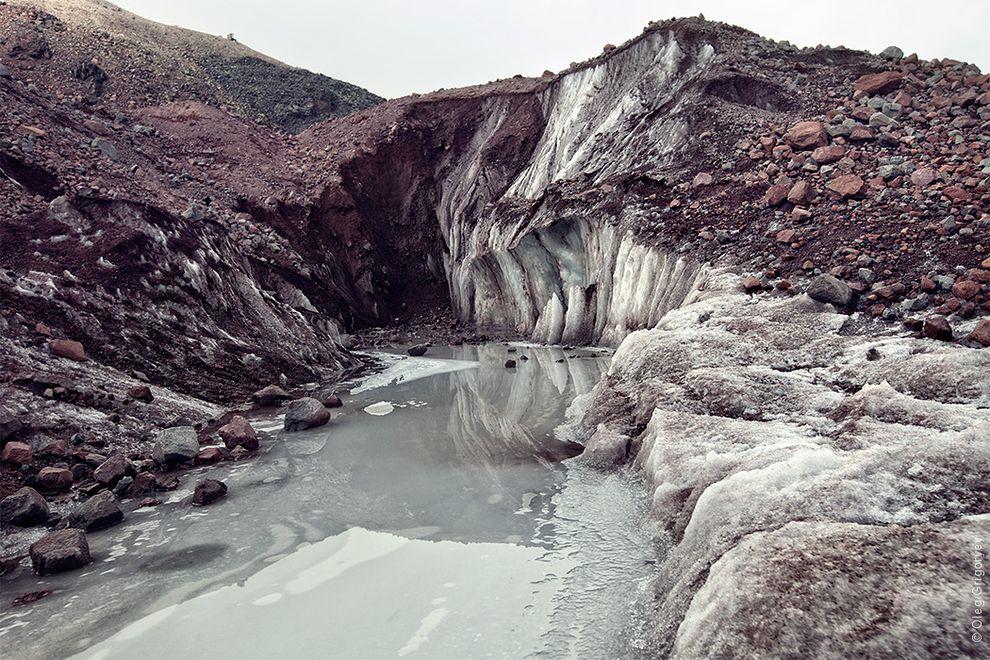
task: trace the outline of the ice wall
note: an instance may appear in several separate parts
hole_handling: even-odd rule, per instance
[[[847,336],[841,332],[849,318],[803,296],[753,298],[740,291],[738,274],[712,270],[655,329],[631,333],[617,350],[608,375],[596,389],[584,415],[583,431],[598,465],[627,461],[644,475],[652,495],[652,515],[673,545],[656,573],[654,639],[656,653],[679,657],[869,655],[915,655],[920,635],[932,649],[960,658],[978,651],[966,638],[959,619],[963,562],[974,538],[990,534],[990,494],[985,485],[990,469],[990,352],[905,337]]]
[[[592,211],[562,211],[553,205],[539,203],[551,187],[566,181],[590,190],[623,173],[664,168],[684,142],[687,123],[682,113],[695,93],[691,85],[712,61],[715,52],[707,43],[681,41],[670,31],[658,31],[594,64],[561,76],[538,97],[541,122],[533,123],[535,147],[516,170],[491,153],[501,148],[507,133],[520,131],[521,116],[530,111],[513,98],[493,97],[485,102],[484,117],[465,149],[448,155],[441,164],[437,216],[445,246],[444,263],[453,309],[460,320],[486,328],[517,333],[543,343],[618,343],[632,330],[653,327],[666,312],[679,305],[701,271],[699,264],[646,247],[625,230]]]

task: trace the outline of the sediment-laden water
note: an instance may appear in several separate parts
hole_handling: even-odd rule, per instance
[[[90,536],[95,563],[84,570],[41,579],[22,571],[4,580],[5,609],[0,614],[0,640],[6,657],[157,658],[611,657],[635,654],[641,591],[657,553],[644,529],[643,491],[623,471],[604,475],[570,459],[576,448],[554,433],[574,398],[592,388],[608,365],[607,354],[539,347],[490,345],[434,349],[424,358],[385,357],[387,369],[355,385],[329,426],[300,433],[280,433],[257,460],[202,471],[227,482],[230,495],[215,505],[193,509],[188,501],[198,474],[189,474],[161,506],[135,510],[123,525]],[[55,592],[31,606],[9,607],[14,594],[45,589]],[[515,369],[504,368],[507,356],[518,361]],[[279,429],[279,418],[258,424]]]

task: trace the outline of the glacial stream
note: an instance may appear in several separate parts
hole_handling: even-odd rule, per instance
[[[161,659],[382,658],[480,658],[637,657],[643,590],[658,553],[645,529],[645,491],[627,472],[600,473],[570,459],[574,448],[554,435],[574,397],[589,391],[608,367],[608,356],[594,351],[518,346],[512,354],[505,345],[434,348],[423,359],[384,355],[387,369],[356,384],[328,426],[299,433],[278,433],[257,459],[184,474],[180,490],[165,494],[163,505],[131,511],[122,525],[89,536],[95,563],[79,571],[41,579],[22,569],[3,580],[0,641],[4,658]],[[206,474],[224,480],[231,490],[223,501],[198,509],[188,504],[194,482]],[[10,606],[15,594],[43,590],[54,593],[30,605]],[[280,418],[254,421],[260,429],[280,430]],[[507,357],[518,361],[515,370],[502,366]]]

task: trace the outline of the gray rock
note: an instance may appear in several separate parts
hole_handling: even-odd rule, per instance
[[[161,430],[156,437],[153,454],[156,461],[161,464],[173,465],[193,460],[200,449],[196,433],[192,426],[179,426]]]
[[[209,504],[224,497],[228,491],[227,487],[223,482],[213,479],[205,479],[198,482],[195,487],[192,503],[198,506]]]
[[[116,146],[110,141],[104,138],[95,138],[92,142],[92,146],[100,151],[104,156],[113,161],[119,160],[119,155]]]
[[[110,527],[123,521],[124,515],[120,509],[112,492],[108,491],[102,491],[83,503],[69,515],[68,526],[89,531],[96,531]]]
[[[908,298],[903,301],[902,308],[905,312],[918,311],[926,308],[929,304],[929,295],[922,293],[913,298]]]
[[[848,305],[852,297],[852,291],[845,283],[830,275],[825,274],[815,278],[809,285],[807,291],[808,296],[817,301],[830,303],[839,307],[844,307]]]
[[[869,118],[869,126],[872,128],[880,128],[896,124],[896,120],[881,112],[876,112]]]
[[[9,69],[2,64],[0,64],[0,78],[7,79],[13,78]]]
[[[51,533],[43,537],[30,546],[29,551],[35,573],[43,576],[71,570],[93,563],[85,534],[77,529],[63,529]]]
[[[123,476],[113,488],[113,493],[119,498],[123,498],[127,496],[131,486],[134,482],[133,478],[129,476]]]
[[[35,489],[28,487],[23,487],[0,501],[0,522],[23,527],[34,526],[45,522],[49,516],[49,508],[45,499]]]
[[[899,61],[904,57],[904,53],[902,49],[896,46],[889,46],[879,53],[881,58],[893,61]]]
[[[330,413],[320,400],[309,397],[305,397],[291,402],[287,409],[284,422],[284,430],[292,432],[299,431],[324,425],[330,420]]]

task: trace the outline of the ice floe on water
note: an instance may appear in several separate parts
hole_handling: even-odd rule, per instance
[[[377,416],[387,415],[395,410],[395,406],[389,401],[382,401],[364,407],[363,409],[366,413]]]
[[[367,377],[351,390],[352,395],[375,389],[412,381],[454,371],[476,368],[479,364],[470,361],[450,359],[441,359],[425,357],[405,357],[382,353],[374,353],[375,357],[386,361],[390,364],[383,370]]]

